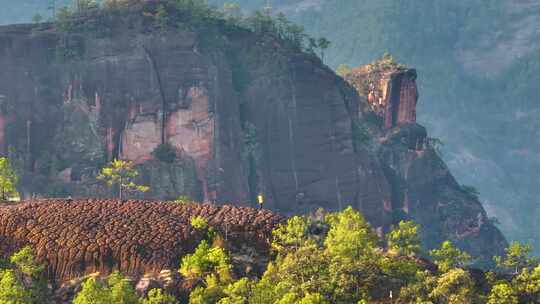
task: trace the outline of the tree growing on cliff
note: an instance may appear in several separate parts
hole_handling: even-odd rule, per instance
[[[317,45],[320,50],[320,53],[322,62],[324,62],[325,54],[326,49],[327,49],[330,47],[331,43],[329,40],[323,37],[322,37],[317,40]]]
[[[125,193],[142,192],[142,193],[146,192],[150,190],[150,188],[146,186],[136,184],[134,180],[139,174],[134,165],[131,161],[118,160],[116,159],[111,161],[109,165],[101,170],[101,173],[97,177],[98,180],[103,181],[111,188],[116,187],[118,188],[118,197],[121,201],[123,198]]]
[[[5,201],[13,197],[18,197],[18,193],[16,189],[17,184],[19,179],[15,171],[12,167],[10,162],[8,158],[2,157],[0,159],[0,182],[1,200]]]
[[[0,266],[5,269],[0,269],[0,303],[4,304],[24,304],[47,303],[50,296],[46,281],[42,273],[44,267],[36,262],[30,247],[25,247],[18,251],[11,256],[8,261],[1,261]]]
[[[152,153],[153,156],[157,159],[162,162],[169,163],[173,163],[177,157],[176,152],[176,150],[170,144],[166,143],[165,144],[161,144],[156,147]]]
[[[387,236],[388,247],[390,252],[398,255],[411,256],[418,254],[421,248],[421,243],[420,239],[418,235],[418,226],[411,221],[401,221]]]
[[[440,271],[444,273],[454,268],[463,267],[469,263],[471,259],[471,256],[455,247],[450,241],[446,241],[442,243],[442,244],[440,249],[434,249],[430,251],[430,254],[437,265]]]
[[[32,303],[32,299],[31,294],[22,284],[17,277],[13,270],[7,269],[9,270],[2,270],[0,273],[0,303],[13,304],[28,304]]]
[[[349,74],[350,72],[351,74],[351,69],[348,65],[344,64],[340,64],[336,69],[336,74],[342,77],[343,78]]]
[[[505,250],[506,254],[502,257],[498,256],[494,257],[494,261],[496,262],[498,268],[504,271],[509,272],[516,275],[523,269],[531,269],[538,265],[538,259],[531,257],[530,254],[533,248],[529,245],[524,245],[517,242],[512,242]]]

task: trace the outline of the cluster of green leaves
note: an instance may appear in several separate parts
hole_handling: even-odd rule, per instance
[[[195,216],[190,219],[190,224],[194,229],[199,230],[205,233],[205,238],[204,240],[208,242],[218,244],[222,242],[222,237],[218,233],[215,228],[210,225],[207,220],[207,219],[201,216]]]
[[[11,304],[36,304],[47,303],[50,297],[50,293],[47,286],[47,282],[42,274],[44,266],[37,263],[30,247],[25,247],[13,254],[10,258],[8,262],[2,263],[0,270],[0,303]]]
[[[4,157],[0,157],[0,184],[1,198],[3,202],[11,198],[17,198],[19,195],[16,187],[19,179],[8,158]]]
[[[540,303],[540,265],[537,259],[530,256],[532,247],[528,245],[523,245],[516,242],[512,242],[507,249],[504,256],[494,258],[500,272],[510,274],[513,276],[504,276],[498,279],[494,277],[492,284],[493,286],[488,297],[487,304],[495,304]]]
[[[399,70],[404,69],[407,67],[406,66],[398,62],[394,57],[394,56],[387,52],[386,52],[381,56],[383,57],[379,58],[369,65],[375,70]]]
[[[246,278],[234,280],[230,272],[231,267],[222,248],[209,246],[206,240],[201,243],[194,254],[186,256],[183,260],[180,271],[185,277],[200,279],[201,285],[190,296],[190,303],[259,303],[306,303],[362,303],[371,298],[378,286],[394,275],[408,273],[411,278],[416,273],[417,265],[409,259],[400,260],[386,256],[383,249],[378,246],[380,240],[362,215],[351,207],[341,212],[328,214],[313,218],[295,216],[274,230],[272,247],[276,255],[260,279]],[[411,223],[405,223],[393,230],[392,244],[394,249],[404,244],[405,248],[397,252],[408,252],[412,257],[416,252],[417,235]]]
[[[117,187],[118,191],[118,198],[121,199],[123,198],[125,192],[131,193],[136,192],[146,192],[150,190],[149,187],[137,184],[134,179],[139,176],[139,172],[136,169],[134,165],[131,161],[127,161],[115,159],[110,162],[109,166],[102,168],[101,172],[97,177],[97,179],[106,183],[110,187]]]
[[[325,50],[329,47],[331,43],[328,39],[321,37],[317,39],[306,34],[303,27],[288,20],[286,16],[282,13],[278,13],[274,18],[270,13],[266,12],[257,11],[251,16],[246,18],[240,22],[241,26],[248,28],[257,33],[268,34],[272,35],[287,43],[288,45],[313,54],[318,50],[321,57],[324,61]]]
[[[440,248],[428,252],[439,270],[429,270],[422,267],[416,257],[422,254],[418,228],[414,223],[402,221],[386,235],[386,243],[378,237],[360,213],[349,207],[341,212],[315,217],[293,216],[285,223],[274,230],[272,245],[275,256],[260,279],[246,278],[235,280],[224,248],[210,246],[206,240],[202,242],[193,254],[185,257],[180,271],[185,277],[198,280],[200,284],[190,296],[190,304],[229,303],[311,303],[363,303],[388,297],[392,294],[394,300],[409,303],[453,304],[458,303],[535,303],[540,300],[540,269],[528,255],[528,247],[513,243],[507,250],[507,256],[496,259],[501,266],[501,270],[522,269],[511,281],[493,281],[490,293],[486,293],[478,288],[470,272],[466,268],[472,257],[456,248],[450,241],[443,242]]]
[[[205,0],[161,0],[157,6],[149,2],[134,0],[107,0],[100,6],[95,0],[75,0],[71,6],[63,7],[56,16],[56,27],[63,32],[69,32],[78,31],[91,25],[87,19],[97,18],[103,15],[125,11],[138,11],[142,14],[141,18],[150,18],[155,28],[162,31],[175,30],[197,30],[204,34],[202,38],[206,40],[214,38],[219,40],[219,30],[228,32],[242,30],[249,30],[261,34],[274,36],[289,46],[314,54],[318,51],[320,56],[324,59],[325,51],[330,45],[330,41],[323,37],[316,39],[308,36],[302,27],[289,21],[284,14],[280,13],[273,17],[271,13],[258,11],[249,16],[243,16],[239,6],[233,3],[224,3],[222,10],[209,6]]]
[[[418,233],[419,233],[417,225],[410,221],[401,221],[396,228],[389,232],[387,236],[388,248],[389,252],[399,256],[415,256],[420,252],[421,248],[421,242]]]
[[[486,277],[491,289],[487,294],[475,288],[475,283],[470,273],[462,267],[470,261],[469,255],[457,249],[449,242],[444,242],[440,249],[432,250],[431,255],[438,267],[438,273],[434,274],[427,271],[418,272],[416,282],[402,289],[401,296],[404,300],[414,303],[477,303],[500,304],[535,303],[540,302],[540,266],[535,258],[530,256],[531,247],[514,242],[507,248],[504,256],[494,258],[500,273],[487,272]]]
[[[167,163],[173,163],[177,157],[175,148],[171,145],[167,143],[163,144],[161,144],[156,147],[152,153],[153,156],[160,161]]]
[[[82,289],[77,294],[73,300],[72,304],[108,304],[112,303],[119,304],[174,304],[178,302],[173,296],[164,292],[160,289],[151,289],[146,297],[139,298],[135,290],[129,281],[118,272],[114,272],[104,281],[94,277],[88,278],[82,285]]]
[[[196,216],[192,218],[190,222],[192,227],[196,229],[208,229],[209,225],[207,221],[204,217],[200,216]]]

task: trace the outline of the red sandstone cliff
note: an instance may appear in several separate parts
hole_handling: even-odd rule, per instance
[[[371,149],[378,157],[391,190],[392,198],[388,207],[394,222],[404,219],[413,219],[422,226],[421,233],[427,248],[435,247],[446,238],[451,240],[476,257],[489,256],[495,254],[490,250],[496,250],[499,254],[506,243],[500,232],[491,224],[485,211],[476,197],[469,194],[458,184],[436,150],[424,127],[416,124],[416,105],[418,98],[418,90],[416,84],[416,71],[396,64],[390,59],[382,59],[372,64],[353,69],[345,78],[366,102],[360,113],[367,120],[372,113],[376,119],[362,125],[369,130],[374,139]],[[489,265],[491,261],[479,258],[478,265]]]
[[[283,46],[273,37],[259,37],[246,31],[230,34],[225,42],[226,50],[213,49],[201,52],[201,37],[192,32],[168,33],[162,37],[141,34],[117,24],[122,34],[114,39],[99,39],[79,34],[67,35],[68,43],[79,44],[84,53],[83,58],[67,62],[50,61],[49,51],[55,48],[58,38],[54,31],[33,34],[25,27],[5,27],[0,34],[0,62],[10,68],[0,71],[0,91],[11,108],[8,115],[15,120],[6,136],[7,144],[20,151],[28,151],[27,166],[29,170],[24,185],[27,193],[48,193],[40,180],[47,180],[62,192],[76,196],[107,195],[94,181],[93,173],[105,162],[115,157],[130,159],[141,165],[142,183],[150,184],[152,191],[147,197],[175,198],[185,194],[197,200],[255,205],[254,197],[262,193],[267,207],[285,213],[313,211],[320,207],[337,209],[350,204],[363,209],[376,227],[387,227],[390,223],[389,212],[384,207],[390,200],[388,185],[376,160],[354,149],[351,126],[357,118],[355,111],[360,101],[354,91],[314,57]],[[154,159],[152,152],[162,141],[173,146],[178,156],[173,164],[162,164]],[[19,123],[19,117],[31,122],[31,128]],[[31,53],[21,53],[23,49],[32,49]],[[19,54],[25,59],[17,62]]]
[[[152,187],[148,197],[173,199],[186,194],[196,200],[255,206],[257,195],[262,194],[267,208],[286,214],[305,213],[321,208],[333,210],[351,205],[361,210],[374,227],[382,231],[403,218],[412,218],[422,225],[426,244],[433,248],[441,239],[451,239],[468,249],[482,262],[490,261],[489,254],[498,254],[506,244],[502,235],[488,220],[481,205],[461,189],[429,143],[425,129],[415,124],[417,93],[415,71],[393,66],[371,66],[354,70],[349,80],[356,90],[313,56],[287,46],[274,37],[242,30],[223,33],[210,39],[199,32],[186,30],[155,33],[139,30],[122,21],[102,25],[115,29],[109,36],[96,36],[84,32],[62,33],[50,27],[37,32],[29,26],[0,27],[0,94],[5,110],[1,120],[8,123],[0,131],[0,139],[24,172],[22,182],[24,193],[46,196],[102,197],[110,195],[103,186],[95,183],[95,172],[115,156],[136,161],[142,174],[141,182]],[[156,160],[152,152],[160,143],[168,143],[176,152],[176,159],[169,163]],[[65,46],[73,52],[58,58]]]
[[[379,61],[372,64],[355,68],[346,76],[346,80],[357,89],[360,95],[365,97],[372,111],[373,111],[383,119],[383,125],[386,130],[398,126],[416,122],[416,106],[418,99],[418,92],[416,82],[417,75],[416,70],[402,67],[392,62]]]

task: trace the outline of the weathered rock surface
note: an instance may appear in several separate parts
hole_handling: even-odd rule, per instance
[[[149,184],[151,191],[146,197],[174,199],[180,195],[188,195],[197,200],[221,203],[228,202],[254,206],[259,192],[265,197],[265,207],[285,213],[306,212],[319,208],[336,209],[350,205],[361,208],[376,227],[387,227],[390,223],[389,212],[384,207],[390,201],[389,188],[377,160],[368,154],[355,151],[351,126],[358,120],[359,98],[354,90],[315,57],[284,46],[273,37],[260,37],[248,31],[239,31],[216,39],[224,48],[205,45],[207,38],[193,32],[172,32],[160,35],[132,30],[125,24],[117,24],[113,37],[96,37],[82,33],[61,33],[51,29],[37,31],[25,26],[6,27],[0,30],[0,60],[5,68],[0,71],[0,89],[5,107],[4,117],[8,124],[4,146],[25,167],[24,193],[51,196],[71,195],[77,197],[108,195],[106,189],[94,182],[95,172],[108,161],[116,157],[132,160],[140,165],[143,182]],[[162,141],[176,149],[178,162],[158,166],[152,152]],[[77,49],[77,58],[56,59],[55,48]],[[173,186],[180,183],[190,186]]]
[[[392,196],[391,204],[388,208],[392,213],[392,219],[394,223],[404,219],[414,219],[421,227],[421,233],[424,244],[427,248],[437,247],[443,241],[449,239],[476,258],[475,262],[477,266],[489,266],[493,263],[489,257],[493,255],[502,255],[506,242],[502,234],[490,221],[478,198],[458,184],[438,154],[436,140],[429,138],[425,128],[415,123],[417,91],[415,82],[416,71],[408,69],[398,69],[394,66],[377,67],[368,66],[355,69],[346,78],[358,91],[361,96],[367,99],[370,106],[363,111],[367,114],[372,113],[379,119],[367,125],[375,139],[372,149],[376,153],[390,185]]]
[[[416,107],[418,99],[418,92],[416,82],[417,75],[415,69],[404,68],[392,63],[383,64],[378,63],[355,68],[345,77],[348,82],[357,89],[358,93],[366,98],[370,108],[363,111],[373,111],[382,118],[384,129],[390,129],[399,126],[416,122]]]
[[[502,250],[505,242],[499,231],[488,221],[480,204],[461,190],[431,146],[424,129],[415,125],[417,96],[416,71],[407,69],[356,69],[357,81],[351,86],[313,56],[287,46],[270,35],[260,35],[244,30],[213,34],[188,31],[155,32],[138,29],[136,25],[119,19],[112,24],[102,21],[104,33],[99,35],[78,31],[68,33],[45,27],[37,30],[29,26],[0,27],[0,148],[11,157],[23,172],[22,186],[24,195],[89,197],[103,197],[110,194],[103,186],[95,183],[95,174],[107,161],[118,157],[132,160],[140,165],[141,182],[152,187],[146,198],[172,199],[184,194],[201,201],[255,206],[259,194],[264,197],[264,207],[284,214],[305,213],[321,208],[336,210],[351,205],[361,210],[376,229],[384,231],[402,218],[412,218],[424,226],[424,239],[431,248],[441,239],[455,239],[483,262]],[[161,143],[170,144],[178,158],[169,164],[156,160],[152,152]],[[451,209],[454,215],[447,217],[445,211]]]
[[[98,200],[87,200],[43,200],[33,201],[14,206],[0,207],[0,253],[5,256],[26,245],[32,246],[39,260],[46,263],[49,278],[61,282],[97,272],[105,275],[115,269],[135,277],[153,274],[158,278],[161,271],[179,268],[181,257],[193,251],[203,237],[205,232],[191,227],[190,221],[193,216],[202,216],[226,238],[225,242],[232,251],[247,245],[260,254],[266,255],[272,230],[283,218],[269,211],[227,206],[219,207],[207,204],[180,204],[165,202]]]

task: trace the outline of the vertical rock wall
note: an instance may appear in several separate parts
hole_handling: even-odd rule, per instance
[[[390,204],[389,186],[377,161],[366,151],[356,151],[353,142],[352,125],[357,121],[360,100],[354,90],[312,56],[290,53],[275,47],[275,41],[269,38],[250,51],[261,55],[254,60],[243,63],[252,80],[243,93],[246,101],[247,119],[256,131],[256,140],[261,148],[256,164],[259,191],[265,196],[267,207],[286,214],[314,212],[318,208],[333,210],[341,209],[350,205],[363,211],[375,227],[387,227],[390,223],[390,211],[384,207]],[[246,44],[252,41],[242,41],[241,48],[249,50]],[[249,58],[249,54],[240,55]]]
[[[402,68],[394,64],[374,64],[361,67],[355,68],[346,78],[357,90],[360,95],[365,97],[372,111],[382,118],[384,128],[389,129],[398,126],[416,122],[416,106],[418,98],[418,93],[416,83],[417,74],[415,69]]]
[[[476,265],[481,266],[492,266],[491,255],[502,255],[506,242],[499,230],[488,220],[488,216],[477,198],[467,193],[456,181],[438,154],[424,127],[416,124],[416,105],[418,98],[416,82],[416,71],[409,69],[398,69],[387,66],[372,65],[354,69],[352,74],[345,78],[357,89],[360,96],[365,96],[370,105],[364,114],[373,113],[380,118],[379,123],[370,126],[371,133],[376,139],[373,148],[378,157],[391,192],[391,203],[385,206],[391,216],[393,224],[403,220],[412,219],[420,225],[423,244],[429,248],[437,247],[443,241],[449,239],[474,256]],[[375,98],[381,98],[381,102],[374,103]]]
[[[351,205],[361,210],[374,227],[382,231],[403,218],[415,219],[426,229],[425,242],[434,246],[442,238],[454,239],[483,259],[501,249],[505,239],[488,221],[480,204],[461,190],[429,143],[425,130],[415,124],[417,98],[416,71],[392,65],[371,66],[355,69],[348,79],[353,88],[313,56],[284,45],[274,38],[240,30],[216,35],[182,31],[153,33],[136,31],[127,24],[118,24],[113,33],[101,37],[82,33],[62,33],[50,28],[37,31],[29,26],[0,27],[0,93],[4,116],[0,116],[0,138],[13,161],[23,173],[22,192],[29,196],[109,196],[113,193],[94,181],[97,171],[113,158],[125,158],[137,163],[142,174],[140,182],[151,186],[148,198],[174,199],[183,194],[201,201],[255,206],[257,196],[262,195],[265,207],[285,214],[308,213],[320,208],[335,210]],[[176,159],[169,163],[156,160],[152,152],[162,143],[168,143],[176,152]],[[483,241],[486,252],[473,251]]]
[[[417,122],[416,121],[416,106],[418,98],[418,95],[416,83],[416,71],[412,69],[408,70],[394,72],[388,77],[388,81],[386,99],[383,103],[385,106],[383,113],[384,121],[384,128],[389,129],[398,126]]]

